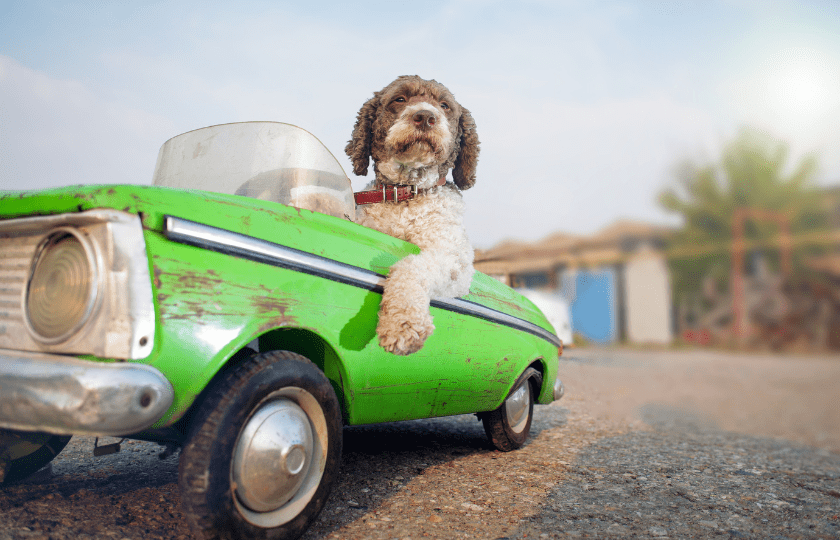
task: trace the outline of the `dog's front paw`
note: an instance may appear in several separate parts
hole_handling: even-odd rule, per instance
[[[405,356],[416,352],[421,349],[429,335],[434,331],[434,327],[431,315],[426,311],[425,313],[416,313],[413,317],[406,319],[393,316],[380,316],[379,322],[377,326],[377,333],[380,345],[386,350],[394,354]]]

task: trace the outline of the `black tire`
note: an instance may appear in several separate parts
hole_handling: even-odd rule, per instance
[[[54,435],[36,432],[24,432],[9,430],[0,430],[0,466],[5,468],[0,485],[9,484],[23,480],[33,474],[52,461],[70,441],[71,436]]]
[[[533,417],[533,410],[535,398],[541,385],[542,375],[533,368],[528,368],[517,380],[507,398],[497,409],[480,415],[488,439],[496,449],[506,452],[521,448],[528,438]],[[515,406],[519,413],[511,418]]]
[[[329,381],[320,369],[303,356],[287,351],[275,351],[254,355],[225,374],[206,392],[189,425],[187,441],[182,449],[179,464],[179,483],[184,511],[193,530],[200,538],[249,539],[294,539],[302,535],[322,509],[338,473],[342,448],[342,424],[338,400]],[[268,471],[270,475],[240,476],[238,483],[233,477],[247,470],[243,464],[261,464],[266,462],[253,457],[240,459],[241,455],[252,456],[252,442],[263,425],[267,410],[270,418],[284,417],[277,407],[296,407],[311,429],[311,454],[289,466],[291,450],[284,446],[283,462],[287,469],[301,463],[300,468],[289,473],[280,472],[270,460],[271,468],[257,468],[261,472]],[[253,495],[268,486],[288,485],[290,474],[299,480],[298,487],[284,488],[283,494],[292,493],[286,503],[275,497],[270,508],[258,508],[264,502]],[[287,428],[283,423],[283,430],[270,432],[276,437]],[[253,450],[256,455],[265,456],[264,450]]]

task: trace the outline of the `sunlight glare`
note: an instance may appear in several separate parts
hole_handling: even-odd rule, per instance
[[[793,49],[786,52],[772,67],[767,90],[769,103],[776,112],[794,121],[806,121],[824,114],[840,104],[840,71],[836,63],[813,49]]]

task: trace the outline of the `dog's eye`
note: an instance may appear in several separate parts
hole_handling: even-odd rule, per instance
[[[451,109],[450,108],[449,105],[445,102],[441,102],[440,106],[441,104],[442,109],[447,110]]]
[[[394,102],[399,103],[403,103],[406,101],[404,97],[398,97],[394,99]]]

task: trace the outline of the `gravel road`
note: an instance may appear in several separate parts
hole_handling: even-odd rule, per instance
[[[347,428],[342,473],[327,506],[305,539],[406,539],[438,538],[523,539],[580,537],[645,538],[840,538],[840,358],[754,356],[717,353],[573,349],[565,353],[560,372],[568,393],[560,402],[537,408],[530,442],[518,452],[502,453],[489,449],[480,423],[472,416]],[[51,467],[25,482],[0,490],[0,539],[161,539],[190,538],[180,508],[177,486],[177,454],[161,460],[157,445],[126,440],[120,453],[93,459],[93,438],[74,438]]]

